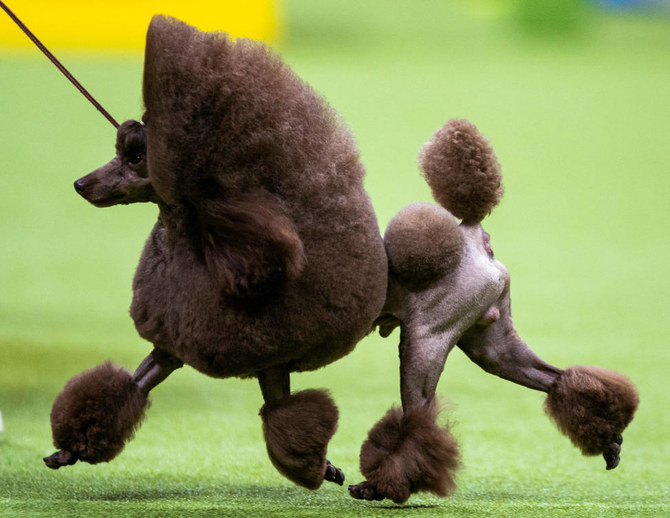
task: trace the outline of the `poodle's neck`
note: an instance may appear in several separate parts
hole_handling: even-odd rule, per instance
[[[186,206],[180,205],[169,205],[161,201],[158,202],[159,210],[158,222],[167,230],[168,239],[172,242],[172,246],[194,250],[198,248],[195,244],[197,240],[198,231],[193,214]]]
[[[189,228],[193,228],[193,218],[187,208],[182,205],[169,205],[162,201],[158,201],[158,207],[159,211],[158,216],[158,220],[168,232],[168,234],[175,236],[185,236],[189,235]]]
[[[169,205],[161,200],[157,202],[159,209],[159,214],[158,219],[166,229],[172,229],[183,228],[184,224],[188,219],[188,212],[185,207],[178,205]]]

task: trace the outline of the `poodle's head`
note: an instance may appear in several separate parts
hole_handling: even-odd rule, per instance
[[[116,156],[108,163],[76,181],[74,185],[77,192],[88,201],[98,207],[106,207],[121,204],[127,204],[139,202],[157,202],[158,199],[148,177],[146,161],[146,135],[144,125],[138,121],[130,120],[120,125],[117,132],[116,147]]]

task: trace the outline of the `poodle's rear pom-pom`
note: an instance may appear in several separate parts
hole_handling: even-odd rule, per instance
[[[463,237],[456,219],[446,210],[433,204],[417,202],[405,207],[390,221],[384,236],[384,243],[388,257],[390,274],[411,288],[420,288],[444,276],[459,265],[461,260],[463,247]]]
[[[404,503],[413,492],[428,491],[442,497],[450,495],[456,490],[455,473],[460,464],[457,444],[455,439],[446,427],[436,425],[437,407],[434,401],[424,406],[415,408],[405,412],[399,408],[393,408],[370,430],[368,438],[361,448],[360,463],[361,473],[368,479],[364,482],[348,489],[354,498],[376,500],[388,498],[397,503]]]
[[[451,119],[434,134],[431,140],[425,144],[419,155],[419,162],[436,201],[458,218],[471,223],[481,222],[499,202],[503,192],[501,170],[496,156],[487,139],[481,135],[473,124],[464,119]]]
[[[54,402],[51,413],[51,422],[54,445],[61,450],[44,459],[48,467],[57,469],[61,466],[72,464],[79,460],[91,463],[108,462],[121,452],[126,442],[131,439],[142,420],[149,401],[127,370],[107,362],[75,376],[69,381]]]
[[[341,473],[326,460],[327,446],[337,427],[338,411],[334,403],[325,391],[317,390],[306,390],[285,397],[279,402],[264,405],[261,409],[260,414],[263,420],[263,429],[269,457],[278,471],[295,483],[309,489],[316,489],[320,487],[329,470],[336,478],[327,478],[340,483]]]
[[[628,378],[617,372],[594,367],[576,366],[565,370],[550,389],[545,404],[545,411],[555,422],[558,427],[584,455],[603,455],[607,463],[607,469],[613,469],[618,465],[623,431],[632,420],[639,402],[639,396],[634,386]]]

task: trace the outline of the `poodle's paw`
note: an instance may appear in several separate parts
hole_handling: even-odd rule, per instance
[[[342,470],[336,467],[328,460],[326,460],[326,469],[324,477],[324,480],[335,483],[342,486],[345,480],[345,476]]]
[[[286,396],[283,400],[264,405],[260,412],[263,422],[263,431],[270,460],[279,472],[295,483],[312,490],[319,488],[324,480],[337,481],[344,478],[335,467],[326,460],[327,446],[337,427],[338,412],[334,403],[325,391],[313,390],[307,390]]]
[[[122,451],[126,442],[131,439],[142,420],[149,401],[129,372],[108,362],[83,372],[69,381],[54,402],[51,414],[51,423],[54,446],[60,450],[45,460],[47,466],[54,469],[81,461],[93,464],[110,461]]]
[[[554,421],[558,427],[584,455],[603,455],[608,470],[614,469],[619,464],[623,432],[633,418],[639,403],[639,398],[636,388],[628,378],[616,372],[594,367],[577,366],[566,369],[549,390],[545,404],[545,411]]]
[[[612,439],[609,445],[605,449],[603,456],[606,462],[606,469],[609,470],[615,469],[618,465],[620,461],[621,446],[623,442],[623,436],[620,434],[615,434]]]
[[[46,466],[52,469],[58,469],[61,467],[75,464],[78,459],[76,455],[66,450],[59,450],[48,457],[44,457],[43,460],[45,462]]]
[[[354,498],[375,499],[387,498],[398,504],[405,503],[414,492],[427,491],[442,497],[450,495],[456,490],[455,473],[460,464],[456,441],[447,428],[436,424],[438,409],[434,401],[425,405],[410,409],[405,412],[399,408],[392,408],[370,431],[361,449],[360,458],[360,470],[367,481],[349,489]]]
[[[365,481],[355,485],[350,485],[348,488],[350,496],[356,499],[363,500],[375,501],[379,501],[384,500],[385,496],[377,492],[376,487],[369,482]]]

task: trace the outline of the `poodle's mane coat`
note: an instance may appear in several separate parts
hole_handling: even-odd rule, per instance
[[[328,192],[333,198],[359,186],[364,172],[358,161],[358,151],[347,129],[326,102],[290,70],[273,51],[262,43],[246,39],[233,40],[222,34],[201,32],[173,18],[154,17],[147,35],[143,93],[145,102],[150,176],[155,189],[167,204],[184,206],[192,219],[196,248],[200,249],[213,274],[229,292],[239,294],[253,292],[253,286],[258,285],[261,292],[281,279],[295,277],[301,270],[304,260],[302,248],[287,209],[309,214],[317,199],[320,212],[326,207],[322,201]],[[251,198],[259,198],[259,190],[263,191],[261,205]],[[255,209],[262,205],[264,215]]]
[[[362,185],[364,171],[353,136],[329,104],[285,65],[277,54],[260,42],[244,39],[234,40],[223,34],[202,32],[176,19],[155,15],[148,29],[143,83],[148,175],[159,199],[160,217],[146,246],[135,277],[131,312],[140,335],[211,376],[252,375],[266,366],[288,363],[293,371],[318,368],[348,353],[367,332],[383,305],[386,286],[386,258],[372,204]]]

